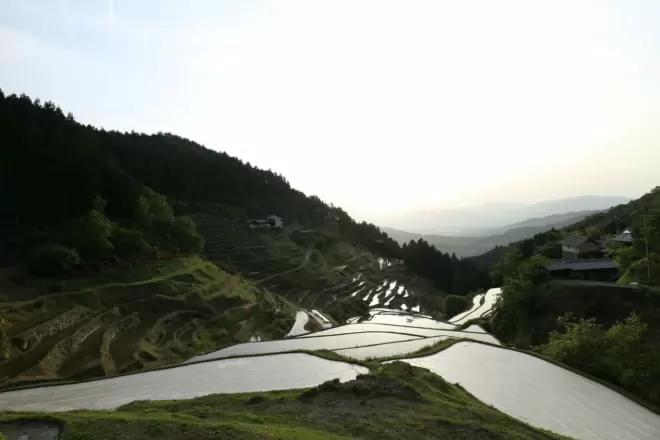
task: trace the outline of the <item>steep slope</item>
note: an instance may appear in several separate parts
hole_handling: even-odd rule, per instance
[[[285,178],[174,135],[109,132],[80,124],[49,101],[44,104],[26,97],[0,94],[0,190],[5,202],[0,209],[0,379],[1,384],[70,379],[112,375],[180,362],[197,353],[255,339],[278,339],[291,329],[297,310],[321,311],[323,318],[309,319],[308,330],[334,324],[363,313],[369,304],[387,304],[442,314],[445,293],[463,294],[489,286],[487,276],[468,261],[452,258],[423,243],[403,248],[374,225],[356,222],[341,209],[292,188]],[[246,220],[273,214],[284,218],[284,228],[251,229]],[[397,282],[406,295],[394,295],[384,286]]]

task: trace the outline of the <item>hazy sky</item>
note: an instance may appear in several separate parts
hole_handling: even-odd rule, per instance
[[[282,174],[297,188],[341,206],[360,219],[378,220],[386,212],[431,207],[452,207],[492,201],[534,201],[586,194],[638,196],[660,182],[660,0],[528,1],[299,0],[291,1],[0,0],[0,87],[6,93],[22,93],[52,101],[84,123],[122,130],[173,132]]]

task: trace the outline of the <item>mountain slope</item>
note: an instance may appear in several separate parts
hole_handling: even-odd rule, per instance
[[[602,210],[590,210],[586,209],[580,211],[555,214],[539,217],[531,218],[497,228],[493,228],[476,231],[473,231],[475,235],[498,235],[507,233],[509,231],[525,228],[539,228],[535,233],[554,228],[560,228],[574,223],[588,216],[601,211]],[[528,238],[520,236],[518,239]]]
[[[583,219],[555,231],[549,231],[538,233],[530,238],[514,242],[507,246],[499,246],[483,254],[470,258],[482,269],[490,271],[509,249],[519,249],[524,258],[529,258],[535,253],[540,253],[549,258],[559,258],[561,251],[559,247],[561,240],[568,235],[573,234],[600,236],[604,238],[622,232],[625,228],[632,231],[634,239],[630,254],[621,259],[623,270],[631,270],[634,274],[632,280],[640,280],[643,272],[640,262],[646,258],[646,238],[649,238],[649,254],[653,259],[655,254],[660,255],[660,249],[654,248],[654,243],[660,244],[660,239],[657,235],[660,230],[660,197],[660,187],[656,187],[648,193],[637,199],[588,216]]]
[[[479,233],[492,232],[492,236],[448,236],[429,234],[428,235],[411,233],[390,228],[381,228],[390,236],[401,243],[413,240],[423,239],[443,252],[455,254],[459,257],[472,257],[486,252],[494,248],[531,237],[538,233],[547,231],[553,228],[560,228],[574,223],[597,211],[580,211],[530,219],[500,228],[486,230],[474,231]]]
[[[129,372],[182,361],[196,353],[255,338],[268,339],[280,338],[290,329],[298,309],[319,309],[335,324],[363,314],[367,307],[385,302],[386,285],[395,282],[408,289],[406,297],[392,298],[391,304],[443,314],[445,294],[465,294],[490,285],[488,275],[470,262],[437,251],[423,242],[403,248],[373,224],[355,222],[346,212],[290,187],[286,179],[270,171],[261,170],[177,136],[110,132],[79,124],[51,103],[41,104],[25,96],[5,96],[0,92],[0,183],[4,203],[0,208],[0,384],[85,378]],[[246,220],[271,214],[285,218],[283,229],[251,229]],[[311,318],[309,331],[323,324]]]
[[[598,196],[580,196],[569,198],[546,201],[530,204],[491,203],[464,208],[448,209],[435,209],[409,212],[403,215],[397,215],[382,219],[381,222],[396,229],[411,231],[419,233],[464,236],[492,235],[495,231],[488,231],[494,228],[500,229],[527,219],[581,211],[602,210],[629,201],[624,197]]]

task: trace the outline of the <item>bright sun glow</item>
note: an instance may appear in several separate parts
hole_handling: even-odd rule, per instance
[[[341,206],[358,217],[374,220],[389,212],[415,208],[472,204],[490,200],[527,201],[591,193],[634,196],[653,186],[660,155],[654,121],[658,115],[658,34],[653,24],[660,16],[653,1],[637,11],[622,2],[440,1],[376,1],[186,2],[185,8],[174,2],[133,2],[116,0],[94,7],[85,2],[66,1],[57,6],[3,6],[7,13],[0,18],[0,37],[10,44],[0,59],[0,88],[56,101],[82,121],[117,129],[174,132],[284,174],[294,186]]]

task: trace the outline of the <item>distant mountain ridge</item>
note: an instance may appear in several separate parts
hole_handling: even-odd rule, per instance
[[[470,257],[486,252],[495,247],[532,237],[537,233],[544,232],[553,228],[561,228],[579,221],[590,215],[600,212],[602,210],[587,210],[575,212],[556,214],[543,217],[532,218],[503,227],[477,231],[474,232],[485,235],[461,236],[451,236],[431,234],[421,234],[398,230],[393,228],[381,228],[388,235],[401,243],[422,239],[435,246],[443,252],[454,253],[459,257]],[[492,233],[485,236],[488,232]]]
[[[593,210],[583,210],[575,212],[571,212],[556,214],[540,217],[531,218],[501,227],[470,231],[471,233],[465,235],[476,236],[489,236],[503,234],[515,230],[529,228],[544,228],[549,229],[553,227],[556,228],[567,226],[589,215],[604,211],[602,209],[597,209]]]
[[[395,215],[385,219],[381,219],[378,223],[395,229],[422,234],[469,237],[488,236],[503,233],[510,229],[520,226],[537,226],[543,224],[543,220],[539,224],[515,225],[530,219],[541,219],[545,217],[587,211],[600,211],[629,201],[627,197],[613,196],[601,196],[587,195],[583,196],[544,201],[530,204],[498,203],[490,203],[466,208],[452,209],[438,209],[410,212],[400,215]]]

